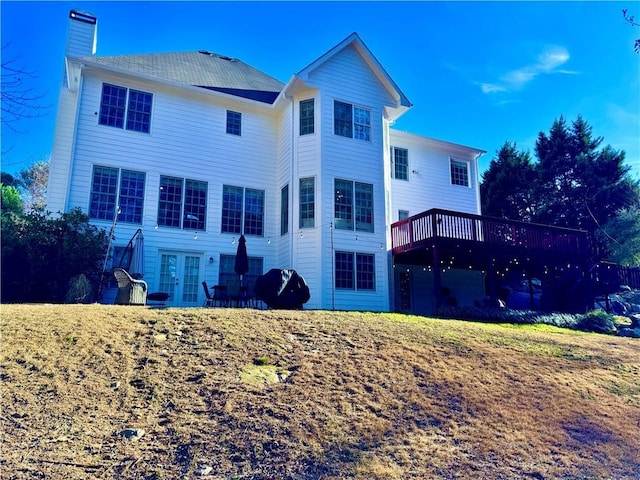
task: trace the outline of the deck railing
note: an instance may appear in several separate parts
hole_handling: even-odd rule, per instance
[[[392,243],[393,253],[397,254],[429,246],[437,239],[447,239],[479,242],[497,247],[509,247],[532,251],[580,255],[585,257],[589,252],[588,239],[585,231],[495,218],[439,209],[432,209],[392,224]]]

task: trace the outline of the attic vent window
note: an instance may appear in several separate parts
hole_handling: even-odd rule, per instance
[[[219,56],[220,59],[225,60],[232,62],[236,61],[235,60],[234,58],[226,56]]]
[[[210,52],[205,50],[199,50],[199,53],[210,56],[212,56],[214,55]]]

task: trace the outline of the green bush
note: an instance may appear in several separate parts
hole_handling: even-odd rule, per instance
[[[615,334],[617,330],[615,317],[602,311],[597,310],[584,314],[575,315],[571,314],[541,312],[526,310],[513,310],[505,308],[467,307],[442,307],[436,315],[441,318],[446,318],[480,322],[485,323],[526,324],[543,324],[583,331],[606,334]]]
[[[44,302],[59,303],[64,302],[72,278],[82,274],[91,282],[95,292],[101,276],[102,262],[107,246],[107,234],[104,230],[90,224],[88,216],[77,209],[54,218],[44,211],[32,211],[18,215],[3,210],[1,218],[2,230],[1,260],[2,264],[1,279],[1,299],[2,303]]]
[[[570,314],[540,312],[528,310],[513,310],[505,308],[495,308],[465,306],[461,307],[443,307],[438,311],[437,316],[443,318],[449,318],[489,323],[530,324],[542,324],[551,325],[564,328],[574,328],[578,321],[578,317]]]
[[[582,331],[609,334],[615,334],[617,330],[616,324],[614,316],[600,310],[596,310],[580,316],[580,318],[575,328]]]
[[[89,303],[92,298],[92,287],[90,282],[84,274],[73,277],[69,282],[69,288],[65,297],[65,303]]]

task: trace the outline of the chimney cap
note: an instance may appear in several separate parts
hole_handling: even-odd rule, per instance
[[[69,18],[80,21],[85,23],[94,24],[94,26],[97,22],[97,18],[92,14],[75,9],[72,9],[69,14]]]

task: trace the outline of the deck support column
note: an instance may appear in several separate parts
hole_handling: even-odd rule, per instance
[[[435,308],[436,312],[442,305],[441,304],[442,295],[441,294],[442,289],[441,282],[440,259],[439,249],[437,243],[433,248],[432,255],[433,253],[433,289],[435,301]]]
[[[488,293],[491,306],[498,306],[498,301],[496,287],[496,281],[497,271],[495,263],[495,260],[492,260],[489,265],[487,272]]]

